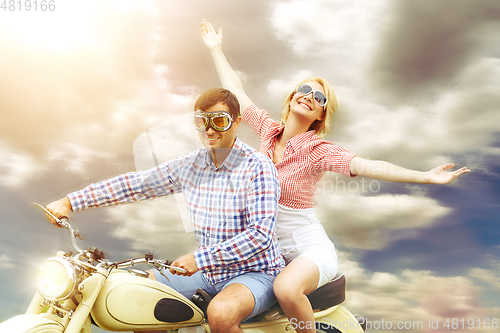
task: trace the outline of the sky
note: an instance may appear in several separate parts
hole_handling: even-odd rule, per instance
[[[66,231],[54,228],[30,202],[47,204],[89,184],[120,174],[155,165],[152,153],[161,161],[178,157],[201,145],[191,134],[190,116],[197,95],[220,84],[210,56],[199,35],[202,18],[223,29],[223,49],[253,102],[277,120],[285,95],[306,77],[324,76],[333,86],[340,104],[327,139],[359,156],[425,172],[448,161],[472,170],[450,185],[393,184],[360,177],[351,179],[329,172],[318,185],[315,200],[316,211],[339,253],[340,269],[347,278],[346,308],[367,318],[378,332],[390,332],[401,321],[409,332],[444,332],[455,317],[468,332],[497,332],[484,329],[484,323],[500,317],[500,232],[497,226],[500,214],[500,2],[493,0],[431,0],[411,1],[381,0],[295,0],[213,1],[56,0],[54,11],[0,8],[0,226],[0,321],[24,312],[34,292],[35,267],[59,250],[72,250]],[[196,249],[196,241],[179,208],[182,197],[169,197],[147,202],[75,213],[71,221],[84,237],[81,246],[98,246],[113,260],[122,260],[151,251],[159,258],[172,259]],[[260,141],[247,126],[239,126],[239,138],[258,149]],[[423,329],[409,327],[422,322]]]

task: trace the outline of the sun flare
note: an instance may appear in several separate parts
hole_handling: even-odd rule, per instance
[[[69,52],[75,49],[93,47],[101,47],[100,31],[109,24],[107,19],[109,15],[133,11],[139,7],[153,9],[149,1],[141,2],[130,0],[112,1],[57,1],[51,10],[35,10],[32,4],[30,11],[25,7],[0,14],[0,31],[10,39],[35,49],[39,49],[59,53]]]
[[[0,24],[8,34],[9,38],[33,48],[48,50],[48,51],[61,52],[69,51],[79,47],[93,46],[97,42],[95,25],[92,19],[92,6],[70,1],[65,3],[59,2],[53,11],[48,10],[44,11],[25,11],[11,12],[6,15]]]

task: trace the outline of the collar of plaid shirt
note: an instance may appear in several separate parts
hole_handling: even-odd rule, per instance
[[[242,143],[238,136],[236,136],[236,139],[232,147],[230,152],[223,162],[217,168],[213,162],[213,158],[210,152],[206,149],[206,155],[204,159],[200,159],[195,162],[198,166],[204,168],[208,166],[212,167],[214,170],[218,170],[224,167],[232,172],[239,165],[243,162],[244,158],[242,155]],[[228,148],[219,148],[222,149],[230,149]]]

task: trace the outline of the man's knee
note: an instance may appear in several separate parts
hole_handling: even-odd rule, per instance
[[[241,317],[234,308],[230,310],[230,306],[226,306],[222,303],[218,304],[213,304],[213,306],[211,301],[207,312],[207,316],[208,322],[213,333],[224,332],[224,333],[237,331],[240,324],[246,316]]]
[[[227,308],[222,304],[218,305],[219,304],[212,304],[212,301],[209,305],[207,312],[207,318],[212,332],[226,332],[231,331],[231,327],[239,326],[239,322],[236,322],[229,316],[226,313]]]
[[[255,303],[252,292],[245,286],[239,283],[235,283],[227,287],[214,297],[208,306],[207,315],[209,324],[213,332],[230,332],[237,328],[242,321],[252,313]]]

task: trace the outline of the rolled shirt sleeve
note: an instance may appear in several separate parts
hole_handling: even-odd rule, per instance
[[[144,171],[126,173],[100,182],[91,184],[81,190],[68,194],[68,197],[71,203],[73,212],[76,212],[91,208],[101,207],[121,204],[150,199],[180,192],[181,188],[177,180],[169,171],[169,162]]]

